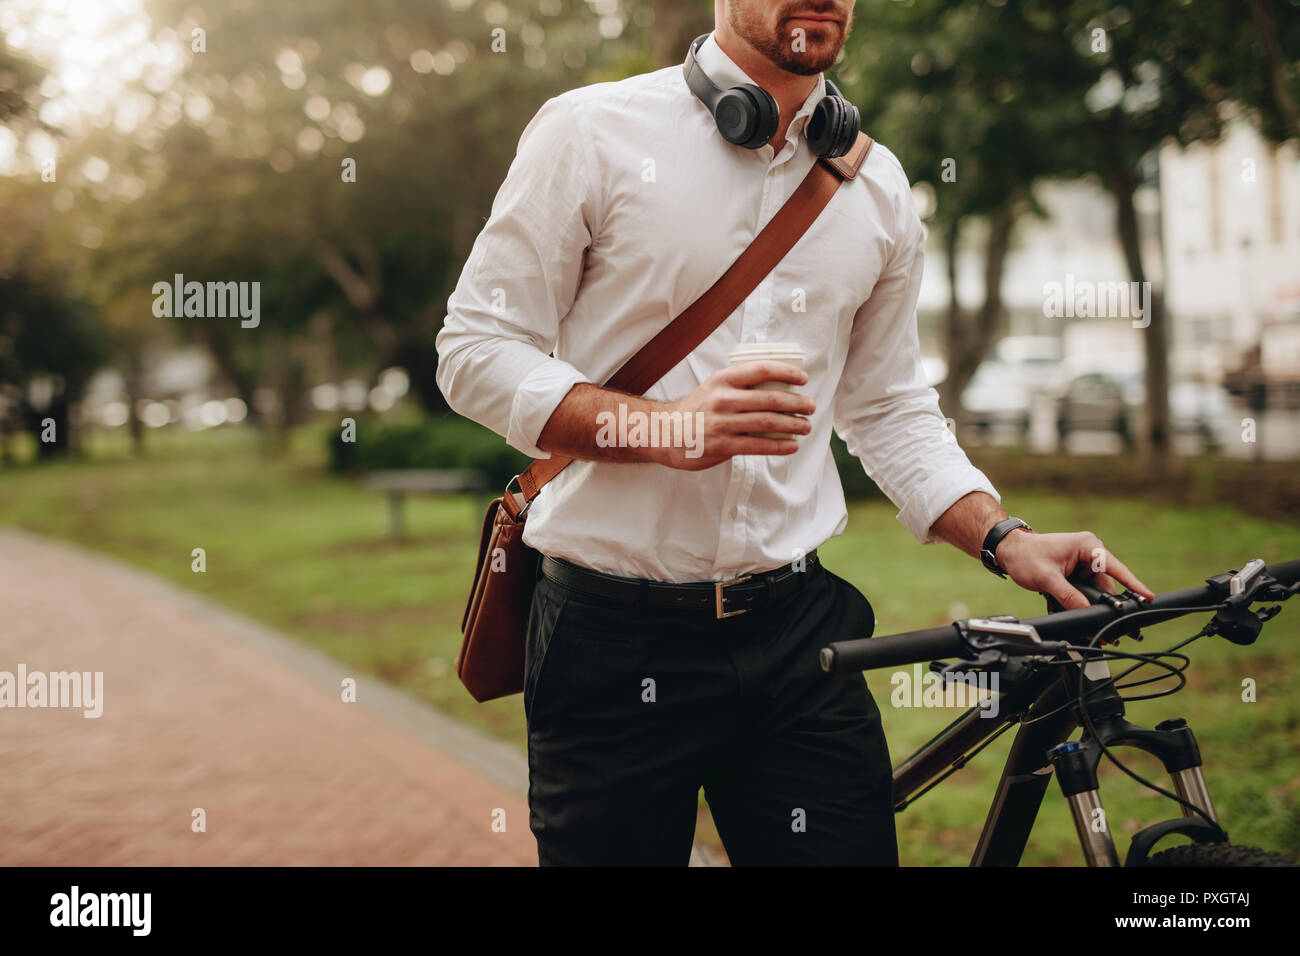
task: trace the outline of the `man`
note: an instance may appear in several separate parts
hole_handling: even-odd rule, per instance
[[[900,511],[899,519],[922,543],[943,540],[977,556],[994,526],[993,561],[1017,583],[1077,608],[1088,603],[1065,579],[1080,562],[1105,561],[1096,583],[1151,593],[1089,533],[1041,534],[1006,527],[996,491],[953,441],[921,369],[915,315],[925,238],[904,173],[894,155],[877,143],[856,179],[844,183],[804,236],[719,329],[640,398],[597,386],[717,279],[795,189],[816,160],[806,142],[808,119],[827,89],[820,72],[832,65],[852,25],[848,0],[717,0],[715,33],[698,49],[697,63],[719,88],[754,82],[774,97],[781,119],[769,144],[749,150],[724,141],[709,109],[689,91],[679,67],[575,90],[547,102],[524,131],[515,160],[463,271],[438,340],[440,387],[454,410],[492,428],[529,456],[578,459],[543,489],[529,513],[525,540],[544,555],[529,624],[525,690],[530,772],[530,820],[543,864],[684,864],[689,856],[701,786],[733,864],[897,864],[889,760],[878,711],[861,675],[830,676],[818,670],[817,650],[831,641],[870,635],[875,621],[867,599],[818,563],[814,548],[844,530],[847,510],[828,443],[833,426]],[[699,447],[620,447],[598,425],[621,413],[681,412],[703,427]],[[739,342],[797,342],[805,351],[804,367],[764,360],[728,367],[728,352]]]

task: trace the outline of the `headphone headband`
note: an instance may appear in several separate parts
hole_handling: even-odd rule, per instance
[[[685,63],[683,69],[686,82],[691,91],[712,111],[717,99],[721,95],[721,91],[713,82],[699,65],[695,54],[709,34],[704,34],[694,40],[688,49]]]

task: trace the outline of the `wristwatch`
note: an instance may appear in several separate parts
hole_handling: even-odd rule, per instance
[[[1006,577],[1006,573],[997,562],[996,557],[997,547],[1006,535],[1015,530],[1023,528],[1028,531],[1034,530],[1025,521],[1016,517],[1010,517],[995,524],[985,537],[980,554],[981,561],[987,569],[1001,577]]]

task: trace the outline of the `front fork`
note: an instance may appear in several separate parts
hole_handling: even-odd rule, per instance
[[[1154,730],[1137,726],[1124,719],[1124,703],[1110,681],[1109,669],[1094,663],[1089,664],[1085,676],[1085,697],[1097,738],[1062,743],[1050,749],[1047,755],[1069,807],[1088,866],[1120,866],[1110,826],[1100,797],[1097,770],[1103,752],[1098,740],[1107,747],[1127,746],[1146,751],[1159,759],[1171,777],[1176,795],[1204,812],[1215,824],[1214,828],[1189,806],[1181,805],[1183,819],[1154,824],[1134,835],[1126,865],[1141,865],[1157,839],[1177,831],[1200,841],[1225,841],[1202,771],[1202,761],[1193,732],[1181,718],[1161,722]]]

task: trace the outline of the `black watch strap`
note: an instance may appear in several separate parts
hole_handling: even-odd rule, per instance
[[[1006,573],[996,561],[996,549],[1004,537],[1012,531],[1022,528],[1032,532],[1032,528],[1024,521],[1016,517],[1010,517],[995,524],[985,537],[980,554],[981,561],[986,568],[1001,577],[1006,577]]]

